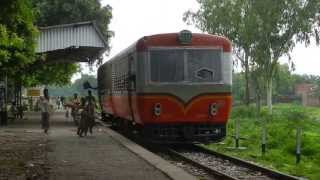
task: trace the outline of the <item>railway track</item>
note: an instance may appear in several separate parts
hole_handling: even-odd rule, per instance
[[[202,147],[194,145],[189,146],[177,147],[168,148],[168,153],[175,156],[188,163],[196,167],[204,170],[204,171],[218,179],[240,180],[245,179],[245,180],[250,179],[263,179],[270,180],[268,179],[294,180],[298,180],[299,178],[285,174],[266,168],[260,166],[237,158],[235,158],[206,149]]]
[[[256,180],[256,179],[263,180],[271,180],[275,179],[288,180],[299,180],[300,178],[269,169],[249,162],[213,151],[209,150],[197,145],[189,145],[169,146],[163,147],[165,146],[144,143],[144,141],[139,138],[133,138],[123,134],[123,135],[139,144],[149,150],[163,157],[167,160],[177,165],[186,170],[190,173],[202,179],[212,179],[245,180],[249,179]],[[98,122],[102,125],[105,125],[105,123],[101,121]]]

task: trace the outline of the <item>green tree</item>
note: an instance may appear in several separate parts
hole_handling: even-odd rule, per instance
[[[65,63],[52,63],[48,64],[34,64],[31,66],[29,66],[27,71],[23,73],[19,74],[25,87],[26,86],[47,85],[57,85],[59,86],[71,83],[71,79],[74,73],[78,72],[79,70],[79,65],[77,64]]]
[[[25,67],[35,61],[35,40],[37,33],[36,27],[33,24],[34,16],[32,12],[32,8],[30,2],[27,0],[4,0],[0,2],[1,11],[0,12],[0,72],[2,76],[5,74],[10,78],[14,78],[18,73],[20,69]]]
[[[249,1],[245,0],[240,0],[236,1],[232,0],[197,0],[200,5],[200,9],[196,12],[189,11],[184,14],[183,20],[189,24],[193,23],[200,29],[211,34],[216,34],[226,36],[233,42],[233,46],[236,59],[240,61],[241,65],[244,70],[245,84],[245,103],[248,105],[250,102],[250,93],[249,78],[250,70],[249,66],[252,56],[251,58],[250,52],[253,45],[254,47],[254,40],[251,34],[252,29],[254,29],[251,22],[252,17],[250,15],[249,10]]]
[[[262,97],[265,95],[264,91],[266,88],[264,82],[264,77],[262,76],[261,75],[263,71],[263,69],[261,67],[257,66],[252,66],[251,74],[252,76],[252,84],[254,89],[255,95],[256,104],[258,116],[260,114],[261,106]]]
[[[272,112],[272,81],[277,68],[279,58],[284,55],[288,55],[290,57],[290,52],[297,42],[304,42],[309,45],[310,41],[310,38],[314,36],[319,43],[318,31],[320,26],[316,24],[319,19],[319,13],[320,0],[308,0],[304,1],[296,0],[279,1],[269,0],[270,1],[252,2],[254,13],[257,19],[256,23],[257,27],[257,33],[255,33],[257,40],[254,56],[256,65],[261,67],[264,70],[262,74],[265,78],[267,91],[267,103],[269,112]]]
[[[81,78],[76,80],[73,84],[74,89],[76,89],[78,93],[82,96],[84,96],[88,95],[87,90],[86,91],[83,87],[84,82],[88,81],[92,86],[93,87],[97,87],[97,79],[96,77],[92,75],[82,74]],[[97,93],[94,89],[92,94],[97,95]]]
[[[75,93],[79,94],[81,96],[86,96],[88,95],[87,90],[86,91],[83,87],[83,83],[87,81],[94,87],[98,86],[97,85],[97,81],[96,77],[92,75],[82,74],[81,78],[78,79],[70,85],[66,86],[49,86],[49,90],[51,95],[54,96],[62,96],[69,97],[73,95]],[[92,90],[93,94],[97,96],[97,92],[94,90]]]
[[[295,83],[294,82],[294,78],[289,68],[288,64],[280,64],[282,65],[278,65],[278,70],[277,68],[275,79],[274,77],[275,85],[275,93],[273,94],[280,95],[290,95],[294,94],[294,87]]]
[[[233,73],[232,84],[232,91],[234,102],[234,103],[239,104],[240,104],[241,101],[243,101],[245,92],[245,86],[244,73],[240,72],[241,73]]]
[[[267,0],[263,1],[249,0],[197,0],[200,4],[200,9],[196,12],[186,12],[184,19],[194,23],[202,30],[211,33],[216,33],[224,35],[228,37],[234,42],[236,47],[240,47],[251,59],[252,66],[258,66],[261,73],[259,76],[263,77],[267,91],[267,101],[269,112],[272,112],[272,90],[273,78],[275,74],[278,63],[279,57],[286,55],[290,56],[290,52],[297,42],[303,42],[309,44],[311,38],[315,37],[317,43],[320,42],[318,33],[320,30],[320,16],[319,12],[320,0],[284,0],[280,1],[276,0]]]
[[[293,76],[294,82],[295,84],[300,83],[307,83],[316,84],[320,85],[320,76],[316,75],[305,75],[307,74],[302,75],[294,74]]]

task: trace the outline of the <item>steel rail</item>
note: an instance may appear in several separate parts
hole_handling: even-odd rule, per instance
[[[172,149],[167,149],[168,152],[176,157],[177,157],[190,164],[193,166],[198,167],[196,168],[202,169],[209,174],[220,179],[233,180],[237,180],[236,178],[232,177],[227,174],[223,173],[208,166],[202,164],[187,157],[176,151]]]
[[[228,160],[233,163],[240,166],[245,167],[252,170],[258,171],[262,173],[267,175],[269,177],[277,179],[290,180],[300,180],[301,178],[294,176],[289,175],[275,170],[269,169],[253,163],[234,157],[230,156],[211,150],[205,148],[197,145],[194,145],[190,146],[191,149],[196,151],[211,155],[216,157],[219,158]]]

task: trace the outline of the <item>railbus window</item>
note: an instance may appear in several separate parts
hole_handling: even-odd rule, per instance
[[[185,49],[172,48],[174,49],[154,49],[150,51],[151,77],[151,82],[170,83],[182,82],[185,83],[220,83],[222,80],[221,64],[222,56],[222,49],[199,49],[201,48],[193,49],[189,48]]]
[[[180,82],[184,80],[184,53],[183,49],[168,49],[164,50],[153,50],[150,52],[151,66],[151,81],[154,82]]]
[[[188,50],[188,81],[195,82],[219,82],[222,80],[221,73],[221,55],[222,53],[220,49],[191,49],[193,50]]]

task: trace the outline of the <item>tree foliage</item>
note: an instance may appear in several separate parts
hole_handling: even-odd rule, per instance
[[[234,43],[237,51],[241,52],[243,51],[245,55],[250,57],[251,64],[257,72],[260,72],[259,76],[263,77],[267,88],[267,100],[270,112],[272,109],[272,80],[275,74],[279,58],[284,55],[288,55],[290,60],[290,52],[297,42],[303,42],[309,44],[311,38],[315,38],[317,43],[319,43],[320,19],[320,0],[284,0],[280,1],[276,0],[267,0],[263,1],[249,0],[197,0],[200,4],[200,9],[196,12],[187,11],[183,19],[190,23],[194,23],[202,30],[211,33],[220,34],[226,36],[231,39]]]
[[[297,74],[293,74],[290,70],[288,64],[281,64],[277,66],[277,70],[276,75],[273,79],[274,84],[273,89],[273,97],[278,101],[282,100],[278,98],[296,98],[294,99],[286,99],[289,100],[298,100],[299,98],[295,96],[295,87],[297,84],[306,83],[317,85],[316,94],[314,95],[320,96],[320,75],[312,75],[302,74],[304,75]],[[235,103],[240,104],[245,104],[244,97],[244,87],[245,82],[244,77],[244,72],[238,73],[233,73],[233,96]],[[252,88],[252,96],[255,95],[256,97],[256,90]],[[267,96],[265,91],[261,93],[262,98],[263,97]],[[253,76],[252,81],[257,77],[258,76]],[[255,70],[252,70],[252,73],[255,74]],[[262,82],[259,86],[264,85]],[[261,89],[265,89],[265,87],[261,87]],[[253,81],[252,84],[256,84]],[[255,88],[255,85],[251,87]]]
[[[81,78],[80,78],[75,81],[70,85],[66,86],[49,86],[49,91],[52,96],[59,96],[70,97],[75,93],[79,94],[81,96],[87,96],[87,89],[86,91],[83,87],[83,83],[87,81],[94,87],[98,86],[97,85],[97,81],[96,77],[92,75],[82,74]],[[94,90],[92,90],[93,94],[97,96],[97,92]]]
[[[36,27],[33,24],[34,16],[32,12],[32,8],[30,2],[27,0],[4,0],[0,2],[1,9],[0,14],[0,71],[2,75],[6,74],[10,77],[15,77],[20,69],[25,67],[35,61],[35,40],[37,33]]]
[[[28,67],[27,71],[24,72],[20,74],[20,76],[22,80],[23,85],[28,87],[32,86],[41,85],[63,85],[71,83],[71,79],[74,73],[78,72],[79,70],[79,64],[57,63],[43,64],[37,63],[30,66]]]
[[[278,65],[278,70],[276,71],[276,75],[274,78],[275,85],[274,92],[275,95],[293,95],[294,93],[294,86],[296,83],[295,77],[299,77],[302,75],[292,75],[292,72],[291,72],[288,64],[280,64],[282,65]]]
[[[225,36],[229,38],[233,43],[236,60],[240,60],[241,65],[245,72],[244,74],[245,82],[245,99],[247,106],[250,100],[249,83],[249,74],[250,70],[249,67],[249,63],[252,57],[250,53],[252,48],[254,45],[254,38],[251,34],[251,29],[254,29],[252,22],[252,17],[249,12],[249,1],[243,0],[233,1],[235,0],[229,0],[225,1],[221,0],[197,0],[200,4],[200,8],[197,12],[193,12],[189,11],[184,14],[184,21],[187,21],[190,25],[190,23],[194,23],[200,29],[211,34],[216,34]]]

